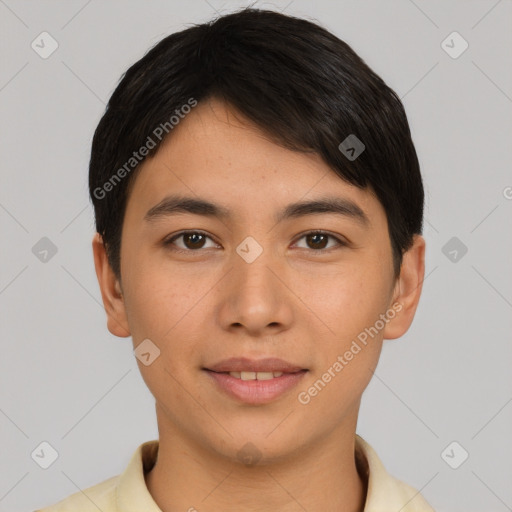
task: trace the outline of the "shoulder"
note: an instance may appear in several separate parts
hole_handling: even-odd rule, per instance
[[[365,474],[367,481],[367,497],[365,505],[364,512],[386,512],[390,510],[399,510],[402,512],[435,512],[418,490],[396,478],[387,472],[383,464],[376,453],[370,445],[359,436],[356,435],[356,459],[358,464],[359,470]]]
[[[70,495],[62,500],[48,507],[34,511],[37,512],[98,512],[98,510],[105,512],[116,511],[115,496],[116,486],[118,482],[119,476],[114,476],[102,482]]]
[[[394,496],[400,505],[401,512],[435,512],[434,510],[417,489],[390,475],[388,475],[387,487],[391,495]]]
[[[148,490],[145,481],[145,473],[155,464],[159,444],[158,440],[151,440],[143,443],[134,451],[128,464],[122,473],[97,484],[74,493],[51,506],[34,511],[37,512],[116,512],[120,510],[141,510],[146,512],[159,510]]]

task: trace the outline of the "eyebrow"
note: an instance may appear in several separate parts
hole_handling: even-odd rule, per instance
[[[317,214],[337,214],[354,220],[364,227],[370,226],[370,220],[361,207],[349,199],[335,196],[325,196],[314,200],[292,203],[276,214],[274,221],[279,222],[288,219]],[[151,222],[157,219],[181,213],[187,213],[223,219],[230,219],[232,215],[229,209],[206,200],[198,198],[175,195],[164,197],[159,203],[148,210],[144,217],[145,221]]]

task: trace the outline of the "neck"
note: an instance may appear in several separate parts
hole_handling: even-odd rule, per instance
[[[261,459],[254,465],[246,465],[236,458],[224,456],[195,442],[172,424],[164,421],[158,412],[160,438],[157,463],[146,475],[146,483],[150,493],[162,512],[194,511],[211,512],[220,510],[227,512],[243,510],[249,512],[294,512],[306,510],[310,512],[332,510],[343,512],[363,512],[368,484],[358,470],[355,455],[355,421],[349,427],[343,426],[308,446],[302,446],[292,453],[278,457],[265,457],[265,453],[261,453]]]

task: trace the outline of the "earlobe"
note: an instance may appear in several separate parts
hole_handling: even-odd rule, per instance
[[[101,292],[103,304],[107,315],[107,326],[110,332],[116,336],[121,337],[127,337],[131,335],[127,319],[123,294],[121,286],[112,269],[109,263],[103,241],[100,234],[96,233],[93,238],[92,243],[93,254],[96,273]]]
[[[425,239],[420,235],[414,235],[414,242],[412,246],[403,256],[401,270],[394,289],[393,298],[390,307],[394,307],[396,314],[387,324],[384,330],[383,339],[395,339],[405,334],[411,325],[420,299],[424,277],[425,267]]]

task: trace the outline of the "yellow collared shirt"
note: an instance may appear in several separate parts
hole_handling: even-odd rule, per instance
[[[145,474],[155,463],[158,451],[158,440],[152,440],[143,443],[137,448],[125,470],[119,475],[110,478],[100,483],[73,494],[54,505],[34,512],[99,512],[162,512],[148,491],[145,481]],[[373,448],[360,437],[356,435],[356,455],[359,467],[367,474],[368,486],[364,512],[434,512],[433,508],[429,505],[417,490],[390,475],[386,470]]]

